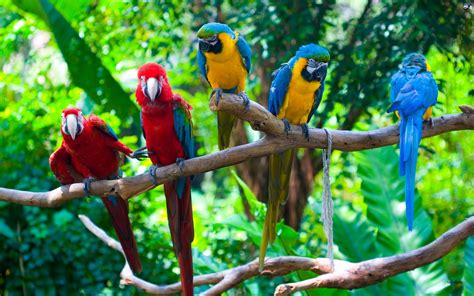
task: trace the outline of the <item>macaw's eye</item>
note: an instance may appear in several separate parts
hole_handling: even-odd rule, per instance
[[[212,37],[206,39],[206,42],[212,45],[214,45],[218,42],[218,38],[217,35],[213,35]]]
[[[146,80],[145,76],[141,76],[140,79],[140,84],[143,94],[148,97],[147,93],[147,89]]]
[[[313,73],[317,68],[317,62],[313,59],[309,59],[307,64],[306,69],[310,74],[314,74]]]

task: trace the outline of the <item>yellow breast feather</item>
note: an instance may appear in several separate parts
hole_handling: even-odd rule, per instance
[[[207,76],[212,88],[216,88],[231,89],[237,87],[237,92],[243,91],[245,88],[245,80],[247,76],[247,73],[241,56],[236,45],[238,38],[232,39],[227,33],[220,33],[218,37],[222,43],[223,47],[222,51],[218,54],[205,52],[207,68]]]
[[[292,71],[292,77],[282,106],[277,117],[281,119],[285,118],[292,124],[302,124],[307,123],[309,115],[313,106],[315,98],[315,92],[320,88],[320,82],[316,81],[308,82],[301,75],[302,70],[307,65],[307,58],[300,58],[295,64]]]

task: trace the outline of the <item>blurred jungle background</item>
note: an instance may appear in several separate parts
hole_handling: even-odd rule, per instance
[[[199,73],[196,58],[197,45],[195,32],[204,22],[223,21],[245,36],[253,51],[253,70],[248,81],[248,95],[265,107],[272,71],[292,56],[300,45],[312,42],[328,47],[332,55],[323,102],[309,126],[364,131],[397,123],[396,117],[387,114],[389,82],[405,54],[416,51],[426,54],[441,92],[433,116],[459,112],[458,105],[473,104],[474,84],[473,53],[474,49],[473,12],[460,1],[399,0],[337,1],[204,1],[6,0],[0,5],[0,186],[33,191],[46,191],[60,186],[49,169],[48,157],[60,144],[60,113],[66,106],[75,105],[106,120],[125,143],[136,149],[143,144],[134,92],[137,83],[136,70],[143,63],[153,61],[166,66],[173,88],[194,106],[193,116],[200,155],[217,151],[216,118],[208,107],[209,87]],[[426,244],[474,212],[474,149],[472,132],[462,130],[423,140],[418,162],[415,230],[409,234],[405,223],[403,179],[398,176],[398,147],[394,146],[362,152],[332,154],[331,177],[335,211],[334,218],[335,256],[352,262],[401,253]],[[47,209],[0,203],[0,295],[101,294],[139,295],[137,289],[119,285],[119,273],[124,263],[122,256],[109,248],[87,231],[76,216],[84,213],[110,234],[114,234],[103,205],[97,197],[72,201],[57,209]],[[193,193],[195,232],[193,247],[195,274],[205,274],[241,265],[257,257],[265,208],[266,192],[266,159],[262,157],[234,167],[226,168],[195,177]],[[321,150],[301,150],[294,163],[289,200],[284,208],[276,243],[269,249],[268,256],[291,255],[322,257],[326,256],[326,240],[320,220],[322,188]],[[318,291],[318,295],[474,295],[474,242],[473,237],[443,259],[427,266],[395,277],[374,286],[350,292],[330,289]],[[162,188],[157,188],[130,200],[130,212],[144,268],[142,278],[159,285],[179,281],[177,263],[172,250]],[[229,291],[228,295],[270,295],[278,283],[301,280],[315,275],[299,271],[285,277],[251,279]],[[254,141],[262,135],[240,122],[233,139],[236,144]],[[128,160],[123,169],[126,176],[145,172],[151,163]]]

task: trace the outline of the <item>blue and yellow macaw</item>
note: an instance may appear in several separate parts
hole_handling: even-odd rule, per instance
[[[247,110],[250,102],[244,91],[245,87],[245,81],[251,69],[251,51],[249,46],[243,37],[231,30],[227,25],[219,23],[209,23],[202,26],[197,33],[199,39],[198,64],[201,72],[213,89],[211,96],[216,93],[216,105],[221,97],[222,92],[239,94],[243,99]],[[226,149],[229,145],[230,137],[235,121],[235,117],[227,113],[221,112],[217,112],[218,126],[218,141],[219,149]]]
[[[304,136],[309,139],[307,124],[321,102],[330,54],[326,48],[313,44],[300,47],[295,56],[273,73],[273,77],[268,102],[269,111],[284,122],[286,133],[290,128],[290,124],[301,125]],[[259,261],[259,267],[262,271],[268,242],[273,243],[276,237],[276,226],[280,204],[284,203],[287,199],[289,187],[289,181],[295,149],[291,149],[284,152],[271,155],[269,167],[269,196],[267,206],[267,212],[264,225]]]
[[[438,95],[438,88],[425,57],[417,53],[411,53],[404,58],[401,69],[391,78],[391,92],[390,97],[392,104],[387,112],[391,112],[395,111],[400,120],[400,165],[399,170],[401,176],[405,176],[405,198],[408,227],[411,232],[413,226],[414,212],[414,200],[415,184],[416,166],[418,154],[418,149],[422,134],[422,126],[423,120],[429,120],[431,123],[432,107],[436,104]]]

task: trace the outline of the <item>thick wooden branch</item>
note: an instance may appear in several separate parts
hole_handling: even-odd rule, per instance
[[[396,275],[428,264],[435,261],[444,256],[470,236],[474,234],[474,217],[470,217],[450,230],[428,245],[399,255],[368,260],[357,263],[353,263],[335,259],[334,271],[332,273],[329,259],[323,258],[311,258],[288,256],[265,259],[265,268],[260,274],[258,270],[258,260],[256,259],[244,265],[211,274],[194,276],[194,286],[215,285],[201,295],[218,295],[238,285],[249,278],[260,275],[272,277],[285,275],[295,271],[302,270],[310,271],[322,275],[302,282],[279,285],[275,291],[275,295],[286,295],[298,291],[316,288],[328,288],[351,289],[365,287],[379,282]],[[127,263],[121,273],[121,283],[134,286],[142,290],[146,293],[164,295],[177,293],[181,291],[180,283],[168,285],[157,285],[143,280],[133,275]],[[110,247],[122,253],[123,251],[119,243],[110,237],[85,216],[80,215],[79,217],[86,227],[90,231]]]
[[[236,95],[224,94],[217,108],[211,99],[210,109],[229,112],[244,120],[249,122],[254,129],[264,132],[267,136],[255,142],[231,148],[185,161],[183,170],[174,164],[156,169],[157,180],[158,184],[174,179],[180,176],[198,174],[237,164],[248,160],[252,158],[265,156],[291,148],[301,147],[312,148],[327,148],[327,137],[324,129],[309,129],[310,140],[305,139],[299,126],[292,126],[287,136],[284,131],[283,123],[264,108],[255,102],[250,102],[250,107],[248,111],[244,109],[242,98]],[[352,151],[370,149],[398,143],[399,133],[397,124],[387,127],[365,132],[357,131],[329,130],[333,137],[333,150]],[[72,184],[46,192],[31,192],[0,188],[0,200],[26,205],[45,207],[56,207],[72,199],[85,197],[82,184]],[[127,199],[154,187],[147,173],[122,179],[92,182],[91,189],[92,194],[98,196],[112,192],[118,193],[122,198]],[[423,137],[430,137],[452,131],[474,129],[474,108],[470,106],[459,106],[463,113],[441,116],[433,119],[433,126],[424,123],[423,130]]]

